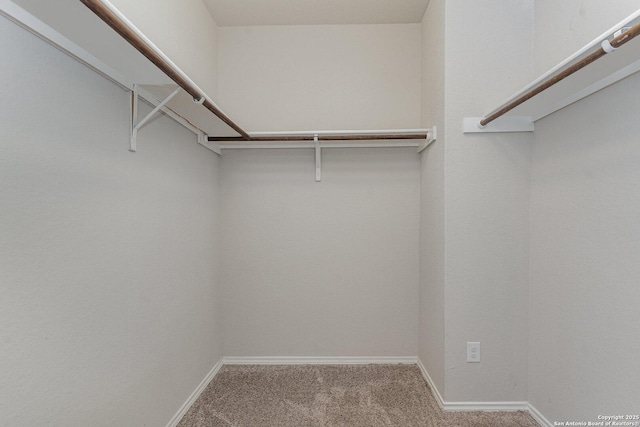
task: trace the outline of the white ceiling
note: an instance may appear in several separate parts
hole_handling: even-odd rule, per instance
[[[221,26],[283,25],[317,25],[340,24],[379,24],[402,23],[417,23],[421,21],[429,0],[203,0],[217,24]]]

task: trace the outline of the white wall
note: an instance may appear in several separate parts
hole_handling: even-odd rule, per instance
[[[212,96],[218,91],[221,106],[251,130],[394,128],[439,125],[439,140],[419,157],[413,149],[323,150],[323,183],[314,182],[312,150],[226,151],[223,161],[196,144],[194,136],[163,116],[141,130],[138,154],[127,152],[128,94],[1,18],[0,34],[10,48],[1,51],[5,101],[0,106],[0,210],[2,307],[0,321],[2,379],[0,417],[10,425],[164,425],[221,356],[419,356],[447,401],[531,401],[549,420],[595,420],[598,414],[637,413],[638,320],[631,302],[638,300],[640,242],[636,130],[637,75],[536,123],[535,135],[462,135],[462,117],[480,115],[557,62],[639,7],[637,1],[538,1],[530,0],[477,2],[432,0],[421,25],[218,28],[200,6],[168,1],[166,6],[195,18],[208,34],[186,49],[175,44],[170,34],[187,30],[166,22],[143,20],[145,5],[125,1],[115,2]],[[482,341],[482,364],[466,364],[466,341]],[[218,269],[218,240],[225,247]],[[220,63],[214,51],[220,31]],[[224,226],[218,239],[218,207]],[[219,166],[224,190],[218,196]]]
[[[439,392],[443,392],[445,379],[444,342],[445,335],[444,324],[444,250],[445,246],[444,237],[445,218],[444,205],[445,134],[444,129],[444,101],[445,81],[444,68],[445,4],[444,0],[431,0],[424,16],[422,24],[422,124],[425,128],[436,125],[440,131],[437,141],[424,151],[421,157],[420,259],[420,292],[419,357],[435,384]]]
[[[138,154],[128,153],[129,94],[22,29],[0,17],[2,102],[0,106],[0,267],[0,367],[0,417],[3,425],[128,426],[165,425],[221,356],[217,282],[218,157],[196,144],[195,136],[164,116],[155,120],[140,132]]]
[[[314,151],[308,150],[223,151],[223,202],[224,240],[223,267],[225,332],[224,351],[227,356],[413,356],[417,355],[418,304],[418,265],[419,157],[414,149],[323,149],[323,182],[314,182]],[[219,87],[220,105],[249,130],[369,129],[418,128],[420,120],[420,25],[385,25],[230,27],[220,28]]]
[[[531,197],[531,255],[529,396],[531,403],[551,421],[597,421],[597,415],[637,414],[640,407],[637,385],[640,381],[638,366],[640,319],[633,305],[640,299],[639,277],[640,233],[638,218],[640,211],[640,148],[637,144],[640,76],[635,75],[536,123],[533,157]],[[578,49],[640,6],[639,2],[572,1],[564,8],[557,8],[557,1],[536,2],[536,30],[550,32],[545,37],[568,38]],[[544,43],[536,44],[537,69],[551,61],[558,62],[556,48]]]
[[[219,103],[232,118],[250,131],[417,128],[420,120],[420,24],[398,25],[278,26],[250,27],[220,27],[219,32]]]
[[[529,240],[529,206],[531,134],[462,134],[463,117],[481,115],[531,80],[533,67],[533,0],[505,1],[500,0],[474,1],[472,0],[446,1],[445,20],[445,210],[446,214],[445,237],[445,381],[444,398],[448,401],[525,401],[527,396],[527,331]],[[480,341],[482,346],[482,360],[480,364],[466,363],[466,345],[467,341]]]
[[[418,307],[418,259],[419,159],[414,148],[402,149],[323,149],[323,176],[320,184],[314,181],[314,150],[227,150],[223,151],[222,184],[223,240],[222,267],[224,294],[224,352],[226,356],[415,356],[417,351]]]

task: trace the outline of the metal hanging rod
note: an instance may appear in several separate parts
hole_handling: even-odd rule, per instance
[[[149,40],[114,7],[105,1],[95,0],[79,0],[128,42],[192,97],[194,101],[201,104],[234,130],[245,140],[250,140],[249,135],[220,109],[212,100],[205,96],[203,91]]]
[[[255,133],[251,135],[243,129],[230,118],[210,99],[203,92],[192,80],[107,0],[79,0],[137,50],[148,59],[194,99],[194,102],[201,104],[224,122],[240,135],[231,137],[208,137],[209,142],[230,142],[234,141],[257,142],[284,141],[314,141],[314,132],[304,133],[299,132],[283,133],[274,132],[268,133]],[[346,132],[318,132],[318,140],[329,141],[397,140],[424,139],[430,138],[428,130],[406,130]]]
[[[318,156],[317,150],[324,148],[393,148],[412,147],[416,148],[419,154],[437,140],[437,126],[424,129],[371,130],[333,131],[303,131],[281,132],[253,132],[251,135],[255,143],[238,139],[229,141],[209,141],[221,150],[228,149],[301,149],[315,148]],[[376,137],[389,138],[376,140]],[[213,139],[230,139],[228,138],[209,138]]]
[[[419,132],[421,133],[404,134],[382,133],[378,134],[374,133],[350,134],[349,133],[339,134],[332,134],[322,135],[320,134],[316,137],[321,141],[352,141],[375,140],[422,140],[427,138],[429,132]],[[291,142],[306,141],[314,141],[315,137],[314,134],[301,135],[290,134],[276,135],[250,136],[248,142],[270,142],[287,141]],[[247,141],[240,137],[210,137],[208,138],[210,142],[220,142]]]
[[[611,40],[604,40],[599,48],[574,64],[552,76],[505,106],[481,120],[478,126],[483,127],[520,105],[535,96],[566,78],[600,58],[620,47],[640,34],[640,23],[633,26],[626,31],[618,35]]]

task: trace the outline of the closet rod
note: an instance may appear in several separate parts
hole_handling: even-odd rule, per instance
[[[289,141],[314,141],[314,135],[296,133],[276,135],[259,135],[251,136],[218,108],[211,100],[204,96],[203,91],[183,72],[130,22],[107,0],[79,0],[137,50],[154,64],[165,74],[192,97],[194,101],[200,103],[240,135],[231,137],[208,137],[209,142],[241,141],[250,142]],[[425,139],[429,136],[427,132],[406,131],[398,133],[381,131],[380,133],[369,132],[357,133],[338,132],[331,134],[318,135],[319,140],[330,141],[394,140]]]
[[[202,101],[203,106],[210,111],[239,134],[242,140],[249,140],[250,136],[239,126],[218,108],[213,102],[206,98],[201,90],[181,71],[176,66],[162,56],[152,43],[145,39],[129,25],[125,22],[126,18],[119,16],[114,11],[99,0],[79,0],[108,25],[119,34],[130,44],[153,63],[163,72],[190,95],[193,99]]]
[[[376,134],[372,133],[362,134],[339,134],[325,135],[319,134],[317,138],[321,141],[352,141],[375,140],[423,140],[427,138],[427,133],[402,134]],[[268,142],[287,141],[291,142],[304,141],[314,141],[314,135],[274,135],[272,136],[250,136],[249,142]],[[209,142],[220,142],[247,141],[240,137],[226,137],[208,137]]]
[[[479,123],[481,127],[485,126],[533,97],[602,57],[623,45],[640,34],[640,22],[610,41],[606,40],[602,43],[601,47],[574,64],[544,81],[529,91],[497,111],[482,119]]]

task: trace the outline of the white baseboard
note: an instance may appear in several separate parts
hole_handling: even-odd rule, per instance
[[[529,407],[528,402],[522,401],[511,401],[507,402],[444,402],[444,411],[478,411],[493,412],[528,411]]]
[[[433,393],[440,408],[446,411],[485,411],[489,412],[502,411],[517,411],[521,410],[526,411],[531,411],[531,407],[528,402],[521,401],[507,402],[446,402],[438,389],[420,359],[418,359],[417,363],[425,380],[429,385]],[[537,419],[536,415],[532,414],[532,416]],[[540,415],[543,420],[545,418]]]
[[[433,392],[439,407],[446,411],[514,411],[523,410],[529,412],[534,419],[543,427],[550,427],[554,426],[533,406],[527,402],[446,402],[443,398],[422,362],[418,357],[411,356],[407,357],[223,357],[211,370],[165,427],[175,427],[222,367],[226,365],[293,365],[297,364],[326,365],[395,364],[417,364],[425,380]]]
[[[418,357],[417,363],[420,370],[425,380],[428,384],[433,393],[440,408],[440,409],[444,410],[445,406],[443,398],[429,374],[420,359]]]
[[[537,410],[533,405],[529,404],[528,406],[528,410],[532,417],[543,427],[553,427],[553,423],[552,423]]]
[[[418,359],[415,355],[408,357],[224,357],[222,361],[223,365],[294,365],[299,364],[322,365],[332,365],[341,364],[348,365],[371,364],[416,364]]]
[[[167,423],[166,427],[175,427],[197,399],[221,368],[223,365],[223,361],[219,360],[214,366],[181,407],[171,420]]]

